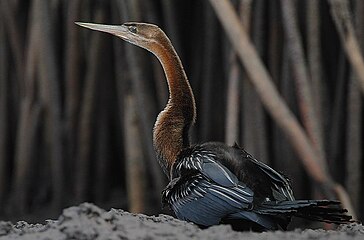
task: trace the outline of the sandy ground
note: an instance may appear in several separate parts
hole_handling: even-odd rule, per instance
[[[132,214],[122,210],[112,209],[108,212],[92,204],[85,203],[78,206],[65,209],[57,221],[48,221],[44,224],[31,224],[21,221],[14,224],[7,222],[0,222],[0,239],[89,239],[191,239],[243,239],[247,240],[256,239],[278,240],[287,239],[328,239],[332,240],[351,239],[364,239],[364,225],[354,224],[343,226],[338,230],[334,231],[316,230],[298,230],[287,232],[283,232],[279,231],[275,232],[255,233],[249,232],[236,232],[226,225],[215,226],[202,230],[190,223],[180,221],[170,216],[164,215],[159,215],[158,217],[139,214]]]

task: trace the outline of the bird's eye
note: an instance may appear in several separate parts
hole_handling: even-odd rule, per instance
[[[128,30],[133,33],[137,33],[137,27],[135,26],[130,26],[129,25]]]

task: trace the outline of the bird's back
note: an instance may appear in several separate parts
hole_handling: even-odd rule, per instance
[[[218,162],[229,170],[233,174],[236,176],[239,181],[251,189],[254,193],[254,201],[257,202],[266,201],[267,199],[280,201],[287,200],[294,200],[294,198],[289,180],[282,174],[276,171],[267,165],[257,160],[251,155],[237,145],[231,146],[218,142],[210,142],[194,146],[182,152],[180,159],[180,161],[185,161],[186,157],[196,155],[210,155],[212,160]]]

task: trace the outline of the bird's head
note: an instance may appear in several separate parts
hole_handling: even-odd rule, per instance
[[[162,41],[166,38],[164,32],[157,26],[153,24],[146,23],[130,22],[125,23],[121,25],[109,25],[89,23],[76,22],[77,25],[94,30],[100,31],[112,34],[119,37],[124,40],[128,42],[151,51]]]

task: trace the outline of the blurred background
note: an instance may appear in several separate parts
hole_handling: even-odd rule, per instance
[[[193,142],[220,141],[230,144],[237,142],[258,159],[285,173],[291,180],[297,199],[328,197],[303,166],[287,135],[265,109],[219,20],[210,2],[206,0],[155,0],[151,1],[131,0],[74,0],[70,1],[52,0],[0,0],[0,219],[38,221],[58,216],[63,208],[86,201],[94,203],[107,209],[111,207],[149,214],[161,213],[160,193],[167,182],[156,161],[152,145],[152,130],[156,116],[168,100],[168,91],[162,67],[154,56],[111,35],[84,29],[75,25],[74,21],[119,24],[128,21],[140,21],[154,23],[160,26],[170,38],[183,63],[196,97],[198,118],[192,132]],[[347,48],[345,35],[353,33],[360,47],[364,42],[364,2],[359,0],[345,1],[309,0],[305,1],[275,0],[236,0],[227,2],[233,5],[245,30],[268,71],[273,83],[320,153],[333,183],[341,184],[348,193],[354,210],[360,220],[364,216],[363,201],[362,149],[363,133],[362,122],[363,104],[360,85]],[[350,25],[333,19],[341,14]],[[316,130],[312,131],[306,119],[312,120]],[[340,23],[347,27],[337,28]],[[353,52],[361,56],[360,51]]]

